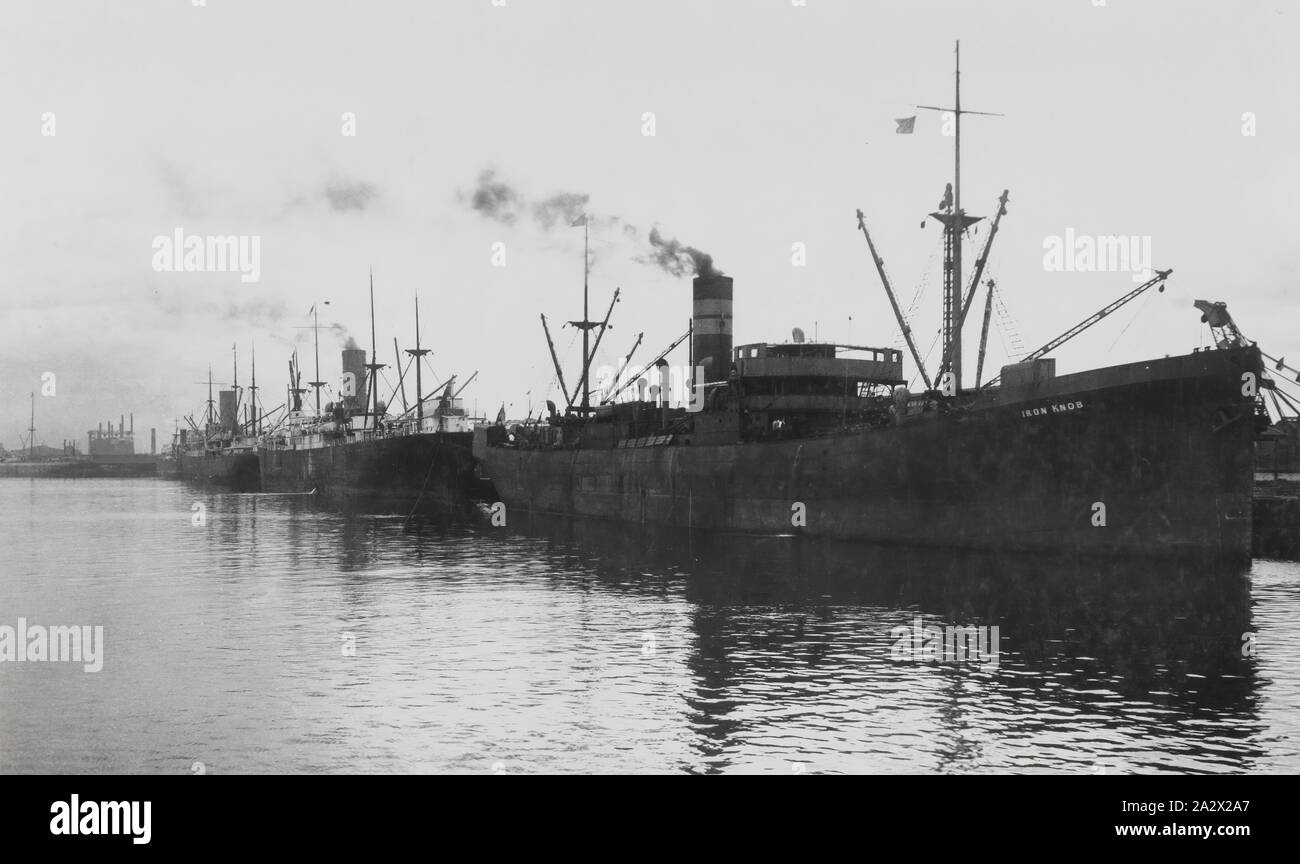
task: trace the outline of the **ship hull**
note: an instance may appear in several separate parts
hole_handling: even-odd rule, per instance
[[[1253,400],[1244,375],[1260,376],[1259,354],[1253,349],[1209,351],[1056,378],[1027,388],[982,396],[968,409],[910,418],[890,427],[780,442],[545,451],[483,446],[477,454],[506,508],[724,531],[794,533],[859,541],[1026,551],[1172,555],[1186,553],[1244,564],[1250,557],[1254,427]]]
[[[475,478],[470,433],[431,433],[338,442],[330,445],[301,449],[259,447],[262,487],[266,492],[315,494],[328,501],[352,509],[383,513],[412,513],[453,517],[470,514],[469,490]]]
[[[258,457],[255,450],[223,451],[211,450],[206,451],[183,452],[177,460],[180,477],[193,485],[228,489],[237,492],[247,492],[258,491],[260,484]]]

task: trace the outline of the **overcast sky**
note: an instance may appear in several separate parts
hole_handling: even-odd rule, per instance
[[[177,418],[202,409],[208,365],[229,382],[232,343],[239,344],[241,384],[254,343],[266,407],[280,404],[295,341],[311,378],[308,308],[325,300],[321,346],[321,380],[336,382],[346,334],[369,346],[367,275],[374,268],[379,360],[393,363],[393,339],[413,345],[412,297],[420,292],[423,334],[438,376],[481,374],[463,395],[490,416],[504,400],[515,417],[556,392],[538,314],[557,322],[581,316],[582,237],[557,208],[533,208],[557,195],[586,195],[593,220],[592,309],[602,314],[616,285],[624,294],[600,353],[611,362],[644,330],[643,362],[684,331],[690,314],[690,282],[653,264],[649,229],[707,251],[735,281],[736,342],[786,340],[795,325],[824,339],[903,347],[853,214],[861,207],[905,307],[918,295],[914,324],[923,353],[932,344],[940,315],[940,231],[930,219],[952,174],[952,148],[938,115],[911,106],[951,104],[954,39],[961,39],[963,107],[1006,114],[963,121],[963,206],[989,217],[1002,188],[1011,198],[989,265],[1026,350],[1039,346],[1135,285],[1129,273],[1048,272],[1044,239],[1063,234],[1149,236],[1154,267],[1175,269],[1167,293],[1141,299],[1056,353],[1060,372],[1191,351],[1208,340],[1192,299],[1226,300],[1242,329],[1271,353],[1300,354],[1300,65],[1300,27],[1295,0],[882,2],[501,0],[261,2],[226,0],[111,3],[7,0],[0,15],[0,190],[0,443],[14,449],[44,372],[56,373],[57,395],[37,398],[37,441],[55,444],[133,410],[142,451],[151,425],[167,440]],[[259,237],[260,281],[244,284],[237,273],[154,272],[154,237],[187,234]],[[471,206],[483,172],[491,170],[508,207],[489,213]],[[580,361],[572,327],[555,334],[572,385]],[[1006,335],[994,330],[989,366],[1006,361]],[[895,119],[919,113],[914,135],[895,134]],[[968,330],[967,381],[973,377],[977,324]],[[806,243],[806,267],[792,264],[793,243]],[[504,243],[505,267],[493,265],[493,243]]]

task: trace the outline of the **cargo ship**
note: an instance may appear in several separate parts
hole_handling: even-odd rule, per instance
[[[209,372],[209,396],[202,427],[188,416],[189,429],[180,429],[178,439],[173,446],[175,465],[169,467],[172,472],[193,485],[225,489],[234,492],[256,492],[261,487],[255,433],[256,417],[245,424],[239,421],[241,394],[236,367],[233,389],[219,391],[215,408],[212,396],[211,372]],[[255,395],[257,390],[255,374],[250,389]],[[255,414],[255,397],[248,408]]]
[[[342,383],[339,400],[320,407],[319,365],[316,377],[317,410],[304,409],[301,373],[294,362],[290,364],[290,410],[284,420],[259,439],[258,451],[262,490],[267,492],[313,494],[341,508],[366,512],[412,514],[452,518],[472,515],[470,492],[477,481],[472,454],[471,422],[455,387],[455,375],[429,396],[424,395],[421,364],[430,351],[420,344],[418,302],[416,306],[416,348],[406,350],[416,371],[416,404],[393,416],[377,391],[377,372],[385,366],[374,356],[373,281],[371,286],[372,346],[369,363],[363,349],[345,348],[342,352]]]
[[[960,93],[957,89],[956,174],[937,213],[944,235],[943,355],[933,380],[927,373],[860,211],[857,220],[925,389],[908,392],[901,349],[809,341],[796,329],[790,342],[732,345],[733,279],[705,266],[694,275],[692,325],[685,338],[692,353],[674,401],[663,353],[645,369],[639,398],[619,400],[620,388],[592,400],[587,383],[592,359],[586,335],[605,326],[583,318],[583,379],[563,412],[551,405],[547,421],[476,429],[474,452],[508,512],[531,511],[729,532],[801,535],[877,543],[1001,550],[1167,556],[1184,554],[1242,564],[1250,562],[1253,463],[1264,382],[1260,351],[1237,332],[1221,304],[1199,304],[1217,337],[1214,349],[1058,376],[1050,352],[1152,287],[1162,291],[1171,271],[1157,271],[1139,287],[983,383],[987,306],[974,386],[963,380],[961,333],[1009,196],[1003,192],[968,285],[962,279],[962,238],[979,219],[960,208]]]

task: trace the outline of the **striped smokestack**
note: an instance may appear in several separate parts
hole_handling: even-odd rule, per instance
[[[732,317],[733,278],[716,273],[706,275],[696,276],[693,281],[693,354],[695,364],[704,368],[704,377],[707,382],[726,381],[730,371],[733,340]]]

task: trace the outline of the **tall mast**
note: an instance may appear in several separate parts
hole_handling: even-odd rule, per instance
[[[955,112],[954,183],[954,221],[951,229],[953,233],[952,271],[945,322],[949,330],[950,367],[952,372],[955,392],[960,392],[962,377],[961,322],[962,266],[962,241],[964,214],[961,205],[960,144],[961,118],[960,87],[960,43],[958,39],[955,44],[955,91],[954,104]]]
[[[421,345],[418,297],[418,292],[415,296],[415,313],[416,347],[412,349],[407,349],[407,353],[413,356],[416,367],[416,386],[417,420],[422,422],[423,418],[422,371],[422,357],[431,352],[427,349],[423,349]]]
[[[590,409],[589,398],[588,367],[590,362],[589,349],[589,339],[590,325],[588,309],[589,287],[589,221],[584,213],[584,288],[583,337],[583,391],[582,410],[584,418]]]
[[[591,360],[591,349],[589,335],[591,329],[604,326],[599,322],[589,321],[589,221],[586,213],[582,216],[584,231],[584,273],[583,320],[567,322],[572,326],[579,327],[583,333],[583,365],[581,386],[582,398],[580,413],[585,417],[591,412],[590,402],[589,367]],[[573,399],[577,398],[576,390]]]
[[[249,388],[250,394],[250,405],[254,421],[251,431],[256,435],[260,435],[261,421],[257,400],[257,393],[258,389],[256,381],[255,344],[250,345],[252,356],[252,382]]]
[[[369,371],[370,396],[373,407],[371,414],[371,428],[376,430],[378,423],[378,410],[377,377],[378,370],[383,369],[385,364],[379,363],[377,359],[377,349],[375,329],[373,280],[373,269],[370,273],[370,315],[372,335],[372,341],[371,362],[366,366]]]
[[[953,60],[956,73],[953,78],[954,137],[953,150],[953,211],[957,218],[953,222],[953,280],[949,287],[949,350],[953,376],[953,386],[962,391],[962,330],[961,319],[962,297],[962,218],[966,216],[962,211],[962,44],[959,38],[953,48]]]
[[[320,393],[320,388],[324,386],[324,382],[320,381],[319,366],[319,346],[318,323],[318,312],[315,304],[312,308],[313,320],[314,342],[315,358],[314,377],[317,379],[308,383],[315,389],[315,394],[316,412],[318,416],[321,412]]]
[[[232,420],[232,427],[230,430],[232,437],[236,432],[239,425],[238,417],[239,405],[238,368],[237,359],[237,343],[232,343],[233,373],[233,381],[232,385],[235,398]]]
[[[34,458],[34,434],[35,430],[34,425],[34,392],[31,392],[31,416],[29,428],[29,459]]]
[[[960,99],[960,41],[955,42],[955,59],[954,104],[952,108],[924,105],[916,107],[953,114],[954,118],[954,180],[952,186],[951,202],[946,197],[940,212],[930,214],[945,226],[945,263],[943,333],[944,351],[938,378],[939,382],[944,382],[944,373],[951,373],[951,384],[954,393],[961,390],[962,368],[961,330],[964,318],[962,264],[962,239],[965,229],[983,217],[967,217],[961,205],[960,140],[962,114],[1003,115],[962,109]]]

